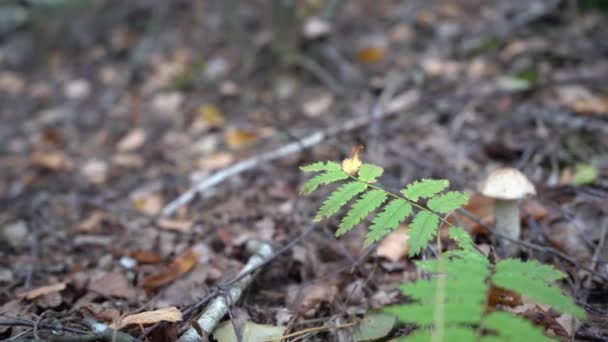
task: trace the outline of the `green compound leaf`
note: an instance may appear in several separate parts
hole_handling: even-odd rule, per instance
[[[325,162],[316,162],[308,165],[302,166],[299,169],[305,172],[310,172],[331,171],[341,171],[341,166],[337,163],[332,161],[329,161]]]
[[[562,278],[566,275],[546,265],[541,265],[533,261],[528,262],[512,259],[508,259],[500,262],[496,265],[495,272],[492,278],[492,282],[497,286],[511,290],[524,295],[538,303],[549,305],[557,311],[568,313],[575,317],[582,319],[586,316],[584,310],[577,306],[571,298],[562,294],[559,288],[550,283],[556,280]]]
[[[449,237],[453,240],[457,242],[459,248],[468,251],[476,251],[475,246],[471,236],[467,231],[460,227],[453,227],[449,229]]]
[[[364,245],[366,247],[372,244],[372,243],[381,239],[392,231],[398,227],[399,223],[411,214],[412,210],[411,204],[402,199],[394,199],[385,206],[383,211],[374,218],[368,232]]]
[[[336,233],[336,236],[341,236],[349,231],[357,224],[384,203],[387,197],[386,193],[384,191],[376,190],[372,190],[362,195],[352,206],[348,213],[342,220]]]
[[[421,179],[423,180],[411,182],[402,192],[405,197],[410,200],[415,202],[420,198],[424,198],[431,197],[447,188],[449,185],[449,181],[444,179]]]
[[[496,336],[488,336],[482,337],[481,341],[485,342],[500,341],[537,341],[541,342],[554,340],[544,335],[542,331],[527,320],[521,317],[503,312],[495,311],[483,319],[482,323],[482,327],[488,330],[493,331],[498,335]]]
[[[358,172],[358,176],[360,180],[367,183],[371,183],[375,182],[377,178],[381,176],[384,170],[380,167],[375,165],[369,164],[362,164]]]
[[[460,207],[469,202],[469,194],[455,191],[451,191],[446,193],[432,198],[428,201],[427,206],[432,210],[436,212],[443,213],[448,213]]]
[[[339,181],[344,180],[348,178],[348,174],[345,173],[341,171],[328,171],[324,173],[318,175],[312,178],[305,183],[302,188],[300,193],[303,195],[309,194],[315,191],[320,185],[333,183]]]
[[[434,213],[426,211],[419,211],[415,216],[410,226],[410,239],[408,240],[409,248],[408,256],[414,256],[427,246],[429,241],[433,238],[439,226],[439,217]]]
[[[367,189],[367,184],[358,181],[354,181],[345,184],[341,186],[333,192],[323,204],[319,210],[314,220],[316,223],[324,218],[322,217],[329,217],[333,215],[339,211],[342,206],[343,206],[354,197]]]

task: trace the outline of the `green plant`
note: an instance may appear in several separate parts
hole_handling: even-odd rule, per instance
[[[413,303],[388,307],[384,310],[420,328],[402,340],[410,341],[536,341],[551,340],[524,318],[502,311],[489,312],[487,308],[492,286],[513,291],[541,304],[550,305],[554,310],[567,313],[580,319],[586,315],[569,297],[565,295],[552,283],[567,276],[550,266],[513,259],[505,259],[494,265],[478,250],[468,233],[461,228],[455,227],[446,220],[450,213],[468,202],[468,194],[455,191],[445,192],[450,183],[445,179],[425,179],[408,184],[399,194],[390,192],[375,184],[384,171],[381,167],[370,164],[361,164],[357,151],[353,157],[346,160],[341,164],[334,162],[317,162],[300,168],[306,172],[318,172],[302,187],[301,194],[309,194],[325,184],[342,183],[323,203],[315,218],[315,222],[335,215],[353,199],[358,197],[340,221],[336,235],[343,235],[375,211],[380,211],[372,219],[365,242],[366,246],[383,238],[411,216],[409,235],[409,255],[414,256],[427,248],[433,237],[437,236],[438,259],[415,262],[420,269],[433,275],[431,279],[424,279],[401,285],[402,293],[411,299]],[[457,243],[457,248],[443,253],[437,232],[443,224],[449,225],[449,237]]]

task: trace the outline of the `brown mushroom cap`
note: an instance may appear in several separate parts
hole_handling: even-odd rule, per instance
[[[523,173],[516,169],[512,168],[500,168],[488,175],[484,181],[479,184],[478,190],[485,196],[497,199],[508,200],[513,200],[520,199],[528,195],[535,195],[536,193],[534,186]]]

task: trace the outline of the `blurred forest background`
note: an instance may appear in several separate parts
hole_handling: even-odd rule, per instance
[[[478,182],[490,171],[504,165],[520,169],[535,183],[539,195],[523,204],[523,240],[531,246],[521,256],[549,263],[570,275],[562,285],[589,313],[589,320],[572,328],[541,307],[525,307],[519,311],[561,338],[608,342],[608,248],[604,242],[608,223],[608,1],[600,0],[378,0],[374,1],[290,0],[3,0],[0,11],[0,338],[90,335],[91,319],[109,326],[128,314],[175,306],[185,320],[123,327],[128,336],[158,341],[173,340],[201,308],[196,304],[235,276],[249,258],[244,243],[256,238],[287,249],[263,267],[240,301],[231,307],[231,317],[271,328],[281,326],[280,334],[302,332],[287,340],[334,341],[360,341],[349,322],[387,304],[403,302],[397,286],[420,275],[407,255],[404,227],[370,249],[362,249],[363,227],[338,240],[334,237],[335,221],[310,226],[320,197],[299,198],[298,191],[305,178],[297,166],[319,160],[342,160],[360,143],[362,160],[384,166],[383,184],[391,190],[419,178],[447,178],[454,188],[474,193],[467,209],[479,220],[460,219],[479,244],[488,248],[493,202],[475,193]],[[390,326],[381,339],[406,335],[412,328]]]

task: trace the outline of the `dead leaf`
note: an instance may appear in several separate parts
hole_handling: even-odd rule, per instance
[[[373,64],[378,62],[383,59],[385,53],[384,49],[376,47],[363,47],[357,51],[356,57],[359,62],[365,64]]]
[[[93,159],[84,163],[81,168],[81,172],[87,179],[90,183],[95,184],[101,184],[105,183],[108,177],[108,166],[106,162],[102,160],[98,159]]]
[[[472,194],[469,201],[463,208],[479,219],[483,223],[490,227],[493,223],[494,200],[476,193],[477,194]],[[455,212],[454,215],[450,215],[447,220],[449,222],[453,224],[459,224],[474,237],[478,235],[488,235],[488,230],[481,225],[465,216]]]
[[[66,282],[61,282],[55,284],[39,287],[20,294],[18,296],[19,298],[23,298],[27,300],[32,300],[39,297],[48,295],[49,294],[59,292],[66,288]]]
[[[487,307],[489,311],[493,311],[497,305],[509,306],[507,307],[513,308],[523,304],[522,297],[515,292],[510,290],[491,285],[490,292],[488,299]]]
[[[206,104],[199,107],[198,112],[199,118],[203,120],[209,127],[220,127],[224,125],[225,121],[219,109],[215,105],[211,104]]]
[[[215,170],[220,169],[226,167],[234,162],[235,158],[233,154],[226,152],[218,152],[208,156],[200,159],[198,165],[202,169]]]
[[[343,160],[342,165],[342,169],[343,171],[352,175],[358,171],[362,163],[359,157],[360,152],[362,148],[362,146],[360,145],[356,145],[352,150],[352,157],[347,159]]]
[[[144,166],[144,160],[140,155],[132,153],[118,153],[112,157],[112,164],[118,167],[129,168],[138,168]]]
[[[298,308],[303,315],[309,316],[314,314],[318,306],[323,302],[332,302],[338,293],[338,287],[335,281],[326,280],[322,280],[316,282],[309,286],[307,286],[302,289],[304,293],[299,303]]]
[[[51,171],[61,171],[70,169],[72,167],[72,163],[68,156],[62,152],[58,151],[52,152],[37,152],[32,155],[31,159],[31,163],[35,166],[50,170]]]
[[[163,202],[161,195],[156,193],[144,195],[135,198],[133,201],[134,208],[139,211],[145,214],[153,216],[157,214],[161,210]]]
[[[309,117],[317,117],[327,111],[333,102],[333,98],[330,94],[326,93],[321,93],[314,97],[308,99],[302,104],[302,109],[305,115]]]
[[[192,226],[192,221],[186,220],[173,220],[161,218],[156,222],[159,227],[164,229],[177,231],[184,232],[189,230]]]
[[[384,258],[393,262],[397,262],[407,255],[409,250],[409,246],[407,242],[409,239],[409,228],[402,225],[401,227],[392,232],[382,239],[376,251],[376,255]]]
[[[123,152],[130,152],[138,149],[142,147],[145,143],[146,139],[146,135],[145,131],[141,128],[136,128],[131,131],[118,142],[117,147],[118,151]]]
[[[561,103],[578,113],[585,114],[608,114],[608,101],[600,96],[593,94],[587,89],[579,85],[568,85],[557,88],[557,94]]]
[[[138,262],[144,264],[155,264],[159,263],[163,260],[162,259],[161,255],[158,254],[150,251],[140,250],[136,250],[131,253],[130,256]]]
[[[143,282],[143,286],[147,291],[152,291],[175,280],[189,271],[197,263],[199,255],[195,252],[190,250],[177,257],[166,267],[156,274],[145,278]]]
[[[237,128],[231,128],[227,130],[224,136],[224,140],[230,149],[237,150],[252,144],[254,142],[260,138],[265,137],[270,135],[273,129],[267,128],[256,131],[252,130],[248,130]]]
[[[106,272],[105,273],[101,273],[93,277],[90,282],[88,288],[92,292],[100,294],[104,296],[131,299],[135,298],[137,294],[136,290],[121,272]]]
[[[76,232],[81,233],[89,233],[98,231],[100,224],[105,217],[105,213],[101,211],[93,211],[87,218],[80,222],[76,227]]]
[[[142,325],[148,324],[152,324],[163,321],[170,322],[177,322],[182,320],[182,313],[176,308],[178,307],[172,307],[164,308],[152,311],[148,311],[126,316],[119,322],[118,326],[110,326],[115,329],[121,329],[129,325],[135,324]]]

